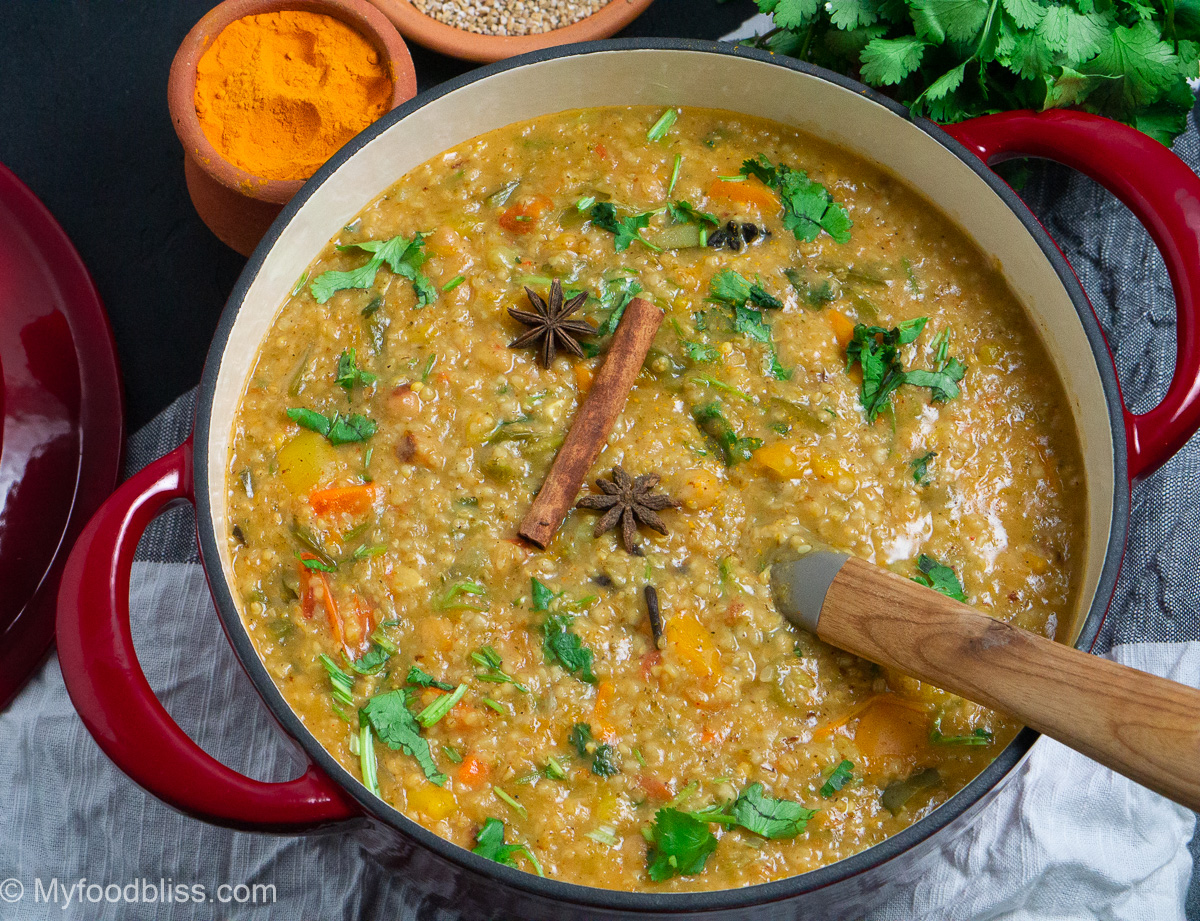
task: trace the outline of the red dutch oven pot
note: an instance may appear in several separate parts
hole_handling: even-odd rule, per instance
[[[322,748],[284,701],[248,639],[226,579],[225,471],[233,414],[260,342],[293,283],[332,233],[408,169],[465,139],[517,120],[575,107],[606,104],[704,105],[768,117],[822,135],[898,174],[965,229],[998,263],[1039,328],[1073,404],[1087,471],[1089,512],[1084,610],[1076,627],[1076,646],[1090,649],[1111,598],[1127,530],[1130,486],[1168,460],[1200,427],[1200,180],[1167,149],[1138,131],[1092,115],[1065,111],[996,114],[942,129],[854,81],[808,65],[729,45],[683,41],[617,41],[551,49],[475,72],[405,104],[351,143],[296,196],[252,256],[225,310],[203,375],[194,437],[126,482],[96,514],[78,541],[63,576],[58,615],[59,655],[68,690],[88,730],[120,769],[154,796],[198,819],[234,828],[291,833],[354,827],[375,855],[419,884],[433,900],[475,916],[536,919],[635,918],[655,914],[703,918],[857,917],[894,887],[915,885],[932,856],[966,827],[1028,751],[1037,734],[1025,729],[979,776],[940,808],[875,847],[816,871],[745,889],[676,894],[623,893],[546,880],[484,860],[441,839],[372,795]],[[254,781],[220,764],[185,735],[157,700],[138,663],[131,636],[128,597],[134,548],[150,520],[176,501],[195,504],[202,555],[222,625],[245,670],[284,731],[298,742],[311,761],[301,777],[280,784]],[[1136,415],[1123,407],[1112,360],[1091,307],[1065,259],[1027,208],[987,167],[1008,157],[1055,159],[1094,178],[1128,206],[1152,235],[1171,276],[1177,308],[1178,351],[1174,376],[1161,404]]]

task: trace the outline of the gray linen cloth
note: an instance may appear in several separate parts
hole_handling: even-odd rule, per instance
[[[421,902],[405,875],[380,869],[350,836],[282,837],[225,831],[178,815],[134,786],[99,752],[72,709],[53,657],[0,719],[0,919],[274,919],[395,918],[450,921],[453,915]],[[972,831],[944,851],[942,864],[914,891],[894,891],[875,917],[909,921],[959,919],[1184,919],[1200,919],[1196,889],[1188,898],[1195,816],[1043,738],[1017,776],[979,818]],[[224,763],[264,780],[291,777],[296,765],[221,634],[195,551],[190,511],[175,511],[158,520],[144,536],[135,566],[132,602],[135,642],[152,686],[184,729]],[[1101,317],[1134,409],[1148,409],[1161,394],[1174,365],[1174,304],[1164,267],[1145,233],[1122,206],[1089,181],[1060,168],[1039,166],[1024,193],[1071,260]],[[1195,438],[1179,456],[1135,489],[1127,558],[1099,648],[1123,661],[1200,686],[1200,442]],[[214,898],[220,884],[274,886],[256,905],[144,901],[92,902],[79,880],[107,886],[142,882],[199,885]],[[194,394],[187,394],[129,440],[127,472],[133,472],[182,441],[191,426]],[[1200,140],[1193,126],[1174,148],[1195,170],[1200,161]],[[144,757],[156,757],[148,739]]]

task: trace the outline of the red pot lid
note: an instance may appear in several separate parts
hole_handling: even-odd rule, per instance
[[[53,641],[55,604],[60,571],[76,535],[118,482],[123,438],[123,403],[119,370],[111,329],[94,285],[76,250],[46,207],[0,163],[0,556],[0,709],[6,705],[38,667]]]

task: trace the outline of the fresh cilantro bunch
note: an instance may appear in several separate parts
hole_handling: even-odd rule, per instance
[[[1167,145],[1186,128],[1186,116],[1195,101],[1187,80],[1196,78],[1200,56],[1200,0],[856,0],[755,0],[762,12],[772,14],[776,28],[749,43],[851,75],[882,89],[918,113],[944,124],[1011,109],[1077,108],[1126,122]]]

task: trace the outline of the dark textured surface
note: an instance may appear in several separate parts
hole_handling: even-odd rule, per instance
[[[166,83],[171,60],[184,35],[214,3],[205,0],[3,0],[0,21],[0,159],[41,197],[69,234],[93,274],[110,315],[125,376],[128,431],[134,431],[196,382],[219,314],[244,260],[213,237],[195,214],[184,186],[181,148],[172,129],[166,102]],[[750,0],[658,0],[624,35],[716,38],[732,30],[754,11]],[[471,66],[413,46],[412,50],[422,91],[467,70]]]

